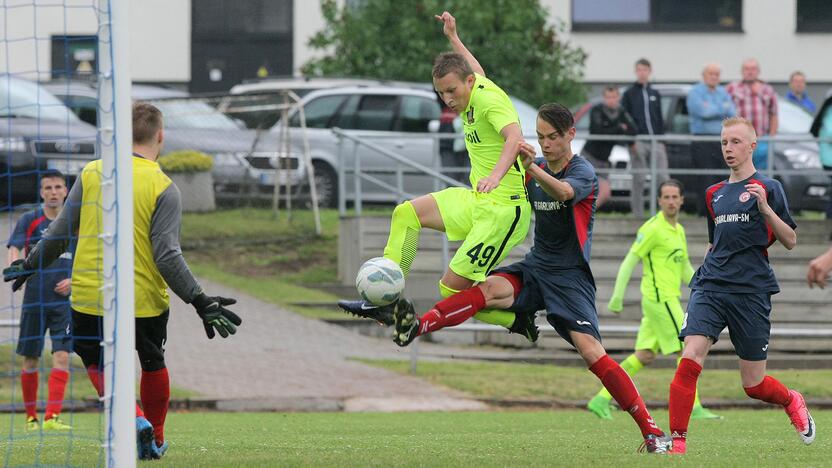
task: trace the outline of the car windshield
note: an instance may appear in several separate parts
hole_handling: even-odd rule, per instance
[[[151,102],[161,111],[164,116],[164,124],[166,128],[190,128],[205,129],[228,130],[237,130],[241,128],[235,121],[204,102],[192,100],[160,100]]]
[[[77,117],[59,100],[35,82],[14,78],[7,74],[2,74],[0,78],[0,116],[29,117],[37,119],[78,122]]]
[[[807,112],[795,104],[780,96],[777,103],[778,105],[778,115],[779,119],[778,126],[778,133],[785,134],[805,134],[809,132],[814,118]]]

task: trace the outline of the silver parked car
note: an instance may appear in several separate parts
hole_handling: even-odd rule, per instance
[[[304,186],[306,174],[305,166],[299,156],[281,154],[278,135],[266,132],[246,129],[241,123],[223,114],[201,100],[190,98],[186,92],[147,85],[134,85],[132,91],[133,99],[151,102],[163,112],[165,123],[165,152],[190,149],[202,151],[212,156],[214,160],[213,174],[216,194],[221,197],[242,195],[255,196],[267,196],[272,193],[275,182],[276,173],[280,173],[280,186],[291,186],[293,191],[298,191]],[[80,82],[58,82],[47,85],[50,89],[81,117],[95,119],[97,111],[97,91],[92,84]]]

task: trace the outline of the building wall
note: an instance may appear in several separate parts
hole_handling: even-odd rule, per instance
[[[299,76],[301,67],[308,61],[313,58],[321,54],[312,50],[308,45],[309,40],[319,31],[324,28],[325,22],[320,7],[320,0],[295,0],[294,5],[294,28],[293,32],[294,38],[293,44],[294,54],[294,74]]]
[[[89,0],[66,0],[66,4],[72,8],[56,7],[53,0],[37,0],[38,7],[34,8],[26,2],[8,0],[4,8],[0,9],[0,23],[7,26],[6,31],[0,33],[0,41],[4,42],[0,50],[0,73],[10,72],[32,80],[48,80],[51,76],[51,36],[56,35],[97,35],[98,23],[92,6],[96,2]],[[129,2],[131,74],[134,81],[155,82],[188,82],[190,78],[191,0],[142,0]]]
[[[693,81],[699,78],[703,64],[712,61],[722,64],[723,69],[722,80],[734,80],[740,78],[741,61],[748,57],[755,57],[760,61],[762,78],[773,82],[787,82],[791,71],[803,70],[809,81],[832,83],[832,70],[828,58],[832,41],[832,34],[796,33],[796,0],[744,0],[742,13],[743,33],[716,33],[570,32],[567,36],[574,44],[583,48],[588,54],[585,77],[588,82],[625,82],[633,80],[633,64],[639,57],[645,57],[652,61],[655,81]],[[572,0],[541,0],[541,4],[549,10],[551,18],[564,20],[569,31]]]

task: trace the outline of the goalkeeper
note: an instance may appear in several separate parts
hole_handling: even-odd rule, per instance
[[[610,311],[618,313],[622,310],[623,297],[633,269],[640,259],[643,263],[641,286],[643,315],[636,341],[635,352],[621,362],[621,367],[631,376],[653,362],[658,352],[664,355],[682,352],[682,343],[678,338],[684,316],[680,302],[680,285],[683,280],[687,285],[694,274],[687,252],[687,244],[683,226],[676,221],[683,202],[682,185],[678,180],[670,179],[660,184],[658,201],[661,211],[643,224],[640,228],[636,239],[618,272],[613,294],[608,305]],[[613,396],[603,387],[588,403],[588,409],[602,419],[612,419],[610,404]],[[691,418],[696,419],[716,419],[721,418],[702,406],[697,393]]]
[[[191,273],[182,255],[179,240],[181,213],[180,192],[156,162],[164,143],[162,112],[150,104],[138,102],[132,108],[133,134],[133,195],[135,275],[135,345],[142,370],[140,385],[141,408],[136,406],[138,455],[142,459],[160,458],[169,447],[164,438],[164,425],[168,408],[170,383],[164,357],[164,347],[169,310],[168,287],[185,302],[194,305],[209,338],[213,338],[216,330],[223,338],[235,333],[242,319],[224,307],[235,303],[235,299],[207,296]],[[103,302],[100,292],[103,285],[101,227],[102,160],[96,160],[87,164],[71,189],[65,207],[38,243],[28,254],[25,260],[18,260],[4,271],[4,281],[14,281],[13,290],[19,289],[37,267],[39,258],[45,266],[63,253],[69,245],[70,235],[78,239],[72,274],[71,294],[73,349],[81,358],[91,381],[101,397],[104,390],[101,347],[103,320]]]

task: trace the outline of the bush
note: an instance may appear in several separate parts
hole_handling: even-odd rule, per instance
[[[212,170],[213,166],[213,159],[207,154],[194,150],[182,150],[169,153],[159,158],[158,162],[165,173],[180,173],[207,172]]]

